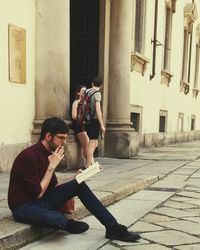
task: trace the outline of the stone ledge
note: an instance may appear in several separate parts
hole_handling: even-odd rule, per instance
[[[31,242],[39,239],[48,234],[52,232],[52,230],[43,228],[38,228],[23,224],[15,222],[10,215],[10,217],[4,218],[0,221],[1,227],[4,230],[0,230],[0,250],[13,250],[18,249],[23,246]],[[104,188],[99,188],[93,192],[103,192],[100,199],[105,206],[110,205],[128,196],[148,187],[154,183],[158,181],[159,177],[150,175],[150,178],[140,179],[135,179],[135,182],[131,183],[132,182],[125,182],[124,185],[119,183],[113,186],[112,191],[102,190]],[[71,218],[80,219],[85,217],[90,214],[88,210],[82,205],[80,201],[76,201],[77,206],[76,211]]]

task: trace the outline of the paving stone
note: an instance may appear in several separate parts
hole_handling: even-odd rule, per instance
[[[146,215],[146,216],[142,218],[143,221],[151,223],[154,223],[162,221],[171,221],[176,219],[174,218],[168,217],[164,215],[159,215],[154,213],[150,213]]]
[[[196,187],[200,187],[200,183],[197,179],[197,178],[189,178],[189,180],[187,180],[187,185],[190,185]],[[198,179],[199,179],[200,178],[198,178]]]
[[[7,199],[4,199],[0,201],[0,207],[3,208],[7,208],[8,210],[8,206]]]
[[[37,241],[25,247],[21,248],[21,250],[49,250],[70,249],[80,250],[87,249],[97,249],[103,245],[109,240],[105,239],[103,231],[99,230],[96,230],[92,229],[94,230],[89,230],[81,234],[76,235],[70,234],[69,235],[65,232],[59,232],[59,231],[51,235],[40,240],[39,245]]]
[[[2,218],[10,217],[11,215],[11,213],[9,209],[7,208],[1,208],[0,206],[0,220],[4,219]]]
[[[185,190],[191,191],[198,192],[200,193],[200,187],[187,186],[186,188],[185,186]]]
[[[158,225],[168,228],[174,229],[178,231],[180,231],[193,235],[200,235],[200,228],[198,223],[182,220],[175,220],[177,221],[161,222],[157,222]]]
[[[178,247],[180,246],[176,247],[177,250],[199,250],[200,248],[200,244],[191,244],[193,245],[182,246]]]
[[[182,219],[190,221],[195,222],[200,224],[200,217],[198,216],[196,217],[183,217]]]
[[[195,198],[200,199],[200,193],[198,193],[190,191],[180,191],[182,192],[178,192],[177,195],[182,196],[193,198]]]
[[[140,221],[137,222],[132,226],[130,228],[131,231],[140,232],[138,233],[145,232],[149,232],[163,230],[163,227],[157,226],[146,222]]]
[[[181,175],[185,175],[189,176],[193,174],[196,170],[196,168],[188,167],[189,168],[183,167],[181,168],[180,168],[172,173],[174,174]]]
[[[182,188],[187,184],[183,181],[178,181],[174,182],[174,180],[168,180],[164,179],[164,180],[159,181],[152,185],[151,187],[160,188],[175,188],[180,189]]]
[[[199,206],[200,204],[200,200],[192,198],[184,197],[176,195],[172,197],[171,196],[170,200],[175,201],[182,202],[195,205]]]
[[[167,246],[174,246],[186,244],[200,243],[200,238],[188,235],[188,234],[180,232],[173,230],[164,230],[166,231],[162,231],[147,233],[143,233],[142,236],[143,238],[154,242],[158,244],[161,244]]]
[[[199,180],[200,176],[200,173],[198,172],[199,173],[195,173],[190,177],[193,178],[198,178]]]
[[[200,216],[200,208],[193,208],[189,209],[185,209],[185,211],[192,212],[192,213],[197,215]]]
[[[167,201],[163,204],[167,207],[176,208],[174,209],[179,209],[194,208],[195,206],[195,205],[183,203],[184,202],[177,202],[169,200]]]
[[[145,200],[160,201],[164,201],[170,197],[175,193],[173,192],[169,192],[157,191],[143,190],[139,192],[134,195],[134,198],[137,199]]]
[[[112,243],[117,246],[121,249],[121,248],[124,249],[125,247],[132,246],[137,246],[147,244],[147,246],[150,242],[141,238],[137,241],[135,242],[124,242],[116,240],[113,240]]]
[[[195,216],[195,214],[190,212],[180,210],[172,208],[164,207],[160,207],[162,208],[154,209],[153,212],[156,213],[157,213],[173,217],[178,218],[180,218],[190,216]]]
[[[124,250],[169,250],[169,248],[156,244],[150,244],[146,245],[141,245],[135,246],[125,247],[125,248],[123,247]]]
[[[200,160],[197,160],[192,162],[188,164],[186,165],[189,166],[187,165],[191,166],[196,166],[198,169],[200,166]]]
[[[99,248],[99,250],[119,250],[119,247],[118,246],[114,246],[110,244],[108,244],[104,245],[104,246]]]
[[[171,180],[182,181],[186,181],[184,180],[188,179],[189,176],[187,175],[169,174],[171,175],[166,176],[165,180]]]

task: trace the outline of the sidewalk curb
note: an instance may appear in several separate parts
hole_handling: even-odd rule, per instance
[[[18,249],[23,246],[31,242],[39,239],[48,234],[52,232],[52,230],[39,228],[35,228],[31,226],[15,222],[11,216],[4,219],[1,223],[1,227],[9,228],[9,232],[7,234],[0,238],[0,250],[13,250]],[[159,176],[152,176],[148,179],[136,179],[136,182],[132,183],[128,183],[120,188],[107,192],[104,191],[105,195],[100,199],[102,203],[106,206],[110,205],[135,193],[139,191],[148,187],[159,180]],[[76,207],[76,212],[70,217],[77,219],[81,219],[89,215],[91,213],[81,204]],[[92,190],[95,192],[103,191],[98,189],[99,190]]]

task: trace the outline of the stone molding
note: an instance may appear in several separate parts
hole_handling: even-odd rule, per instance
[[[134,70],[140,73],[142,73],[143,76],[147,68],[147,64],[151,61],[143,55],[138,52],[132,52],[131,59],[131,73]]]
[[[191,24],[195,22],[197,20],[198,16],[197,7],[195,3],[188,3],[184,8],[184,25],[185,29],[189,29],[190,32],[190,30]]]
[[[189,84],[185,82],[182,80],[181,79],[180,86],[180,92],[183,92],[186,96],[189,92]]]
[[[178,0],[165,0],[165,3],[167,8],[172,9],[172,12],[175,13],[176,11],[176,1]]]
[[[171,79],[173,76],[170,72],[164,69],[162,70],[161,71],[161,84],[164,84],[168,86],[168,88],[171,81]]]
[[[199,92],[199,89],[193,88],[193,96],[196,100]]]

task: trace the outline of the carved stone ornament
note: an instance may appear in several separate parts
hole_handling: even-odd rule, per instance
[[[196,98],[197,98],[199,91],[199,89],[194,88],[193,91],[193,97]]]
[[[167,8],[172,9],[172,12],[175,13],[176,11],[176,1],[178,0],[165,0],[165,3]]]
[[[147,68],[147,64],[151,61],[150,60],[141,54],[137,52],[133,52],[131,56],[131,71],[135,70],[136,71],[140,73],[142,73],[143,76]]]
[[[196,21],[198,17],[197,7],[195,3],[188,3],[184,8],[184,12],[185,26],[188,26]]]
[[[163,69],[161,72],[161,84],[164,84],[168,86],[168,88],[171,81],[171,78],[174,76],[168,71]]]
[[[181,81],[180,84],[180,92],[183,92],[186,96],[189,92],[189,84],[183,81]]]

